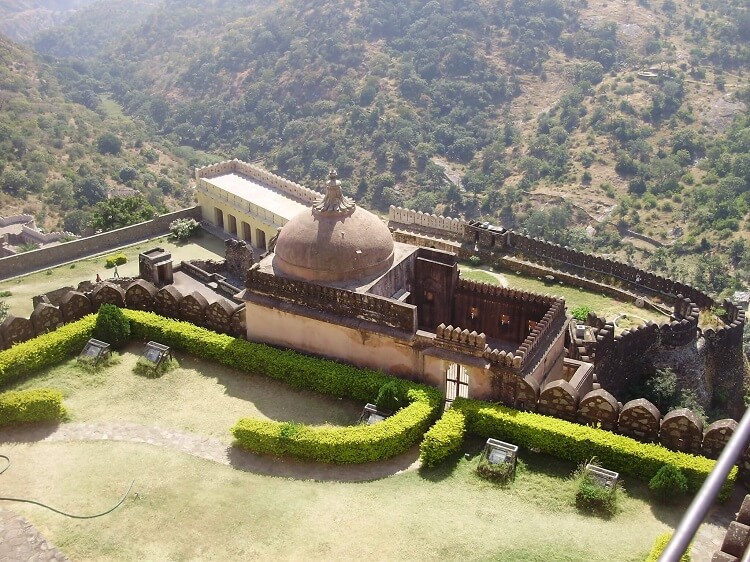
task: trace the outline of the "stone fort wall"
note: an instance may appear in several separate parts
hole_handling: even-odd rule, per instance
[[[77,320],[88,314],[97,311],[102,304],[109,303],[124,308],[149,311],[171,318],[188,321],[215,331],[241,337],[245,335],[245,323],[244,306],[221,299],[211,304],[198,292],[183,294],[173,284],[159,289],[154,285],[142,279],[119,279],[96,284],[87,281],[80,284],[77,289],[65,288],[34,298],[35,307],[30,317],[26,318],[9,315],[0,325],[0,349],[6,349],[16,344],[56,329],[66,323]]]
[[[39,249],[11,256],[0,258],[0,280],[9,278],[74,260],[128,244],[165,234],[169,232],[169,224],[176,219],[187,218],[201,219],[200,208],[196,206],[160,216],[150,221],[118,229],[60,244],[53,247]]]

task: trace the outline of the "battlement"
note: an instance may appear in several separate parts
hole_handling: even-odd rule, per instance
[[[436,330],[436,337],[434,342],[436,346],[452,350],[481,356],[485,353],[486,347],[486,335],[483,333],[479,333],[458,327],[454,327],[450,325],[440,324]]]
[[[457,236],[462,234],[463,230],[463,220],[431,214],[395,206],[390,206],[389,211],[389,222],[406,225],[413,225],[422,228],[449,233]]]
[[[233,173],[240,174],[281,191],[289,196],[311,204],[324,195],[306,187],[249,163],[234,159],[196,169],[195,177],[200,186],[200,180]]]
[[[289,303],[303,305],[307,308],[322,312],[370,322],[379,325],[415,334],[417,327],[417,307],[412,305],[375,295],[361,293],[280,277],[261,271],[257,265],[249,269],[246,276],[246,299],[251,295],[259,295]]]

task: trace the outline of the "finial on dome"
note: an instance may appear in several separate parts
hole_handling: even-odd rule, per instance
[[[329,179],[326,185],[326,193],[324,197],[316,201],[313,205],[313,210],[319,213],[336,214],[343,214],[351,212],[356,206],[353,200],[343,195],[341,187],[341,183],[338,179],[338,174],[336,170],[332,169],[329,175]]]

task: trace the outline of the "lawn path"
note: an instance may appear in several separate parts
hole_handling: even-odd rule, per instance
[[[44,425],[22,426],[4,429],[0,444],[39,442],[114,441],[148,444],[179,451],[189,455],[232,467],[241,470],[259,474],[305,480],[351,482],[359,482],[380,479],[419,467],[419,452],[416,446],[405,453],[386,460],[363,464],[341,465],[311,462],[261,455],[230,445],[218,439],[183,431],[139,424],[114,422],[110,423],[74,423],[58,425]]]

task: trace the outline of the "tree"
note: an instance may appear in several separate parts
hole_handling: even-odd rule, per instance
[[[197,232],[201,225],[195,219],[189,218],[184,218],[182,219],[176,219],[169,224],[170,235],[178,241],[182,241],[187,239]]]
[[[158,215],[157,209],[141,196],[132,196],[123,198],[114,198],[97,203],[92,212],[91,225],[94,230],[108,231],[151,220]]]
[[[123,167],[119,172],[119,177],[121,181],[126,183],[135,180],[138,176],[138,172],[135,168],[129,167]]]
[[[102,178],[95,176],[87,176],[76,181],[73,188],[74,195],[78,204],[82,206],[93,205],[106,198],[106,184]]]
[[[104,133],[97,138],[97,150],[102,154],[111,154],[116,155],[120,153],[122,146],[122,141],[114,133]]]
[[[88,227],[91,219],[91,215],[89,212],[79,209],[75,209],[66,214],[63,219],[63,227],[66,232],[79,235]]]
[[[29,180],[25,173],[17,170],[9,170],[4,172],[0,178],[0,189],[6,193],[13,196],[17,196],[29,188]]]

